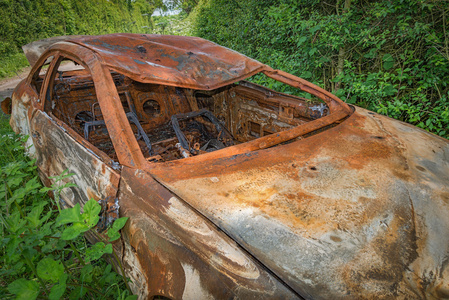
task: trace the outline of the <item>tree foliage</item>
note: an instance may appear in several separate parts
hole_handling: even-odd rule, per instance
[[[81,34],[104,34],[118,32],[145,32],[152,28],[151,16],[155,8],[162,5],[162,0],[93,0],[0,0],[0,58],[7,62],[8,56],[16,59],[15,55],[22,52],[21,47],[26,44],[36,40],[54,36]],[[0,70],[0,77],[5,75],[6,71]]]
[[[194,34],[236,50],[270,65],[311,81],[333,92],[343,100],[413,124],[449,138],[449,30],[448,25],[449,1],[418,0],[379,1],[335,0],[324,1],[312,0],[231,0],[201,0],[195,9]]]

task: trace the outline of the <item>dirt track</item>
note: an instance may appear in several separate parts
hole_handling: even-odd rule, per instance
[[[1,79],[0,82],[0,101],[3,101],[4,98],[9,97],[10,97],[14,89],[20,81],[24,79],[28,74],[31,68],[32,67],[27,67],[15,76],[10,78]]]

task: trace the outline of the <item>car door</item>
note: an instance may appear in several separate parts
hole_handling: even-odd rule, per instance
[[[41,178],[46,185],[54,184],[55,180],[54,176],[58,176],[66,170],[74,175],[64,179],[59,183],[72,182],[77,186],[62,190],[61,198],[69,207],[79,203],[83,206],[91,197],[96,200],[107,199],[114,199],[117,193],[120,176],[120,166],[117,161],[114,149],[105,125],[101,122],[103,115],[97,99],[93,77],[87,66],[74,57],[66,54],[62,56],[56,54],[55,62],[50,66],[46,75],[42,78],[43,84],[36,88],[40,89],[40,96],[37,102],[43,102],[43,105],[36,105],[30,119],[30,131],[36,151],[36,161]],[[39,75],[34,76],[39,82]]]

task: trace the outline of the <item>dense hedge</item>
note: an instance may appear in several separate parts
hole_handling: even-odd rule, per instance
[[[324,1],[312,0],[201,0],[194,11],[194,34],[239,51],[253,58],[311,81],[333,92],[344,100],[419,126],[445,137],[449,137],[449,30],[448,25],[449,1],[415,0],[379,1],[333,0]]]
[[[155,7],[155,1],[139,0],[0,0],[0,60],[2,67],[0,71],[0,77],[7,75],[8,71],[8,64],[27,64],[25,59],[20,60],[21,46],[33,41],[53,36],[77,34],[103,34],[117,32],[151,32],[152,27],[151,20],[151,15]],[[10,69],[17,67],[13,65]]]

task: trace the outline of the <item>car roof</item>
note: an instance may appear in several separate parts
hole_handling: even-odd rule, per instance
[[[146,34],[125,34],[121,33],[98,36],[78,36],[66,41],[77,44],[96,52],[102,59],[104,64],[113,69],[126,75],[136,81],[205,90],[215,89],[246,78],[264,70],[272,69],[267,66],[230,49],[218,45],[212,42],[196,37],[177,36]]]

